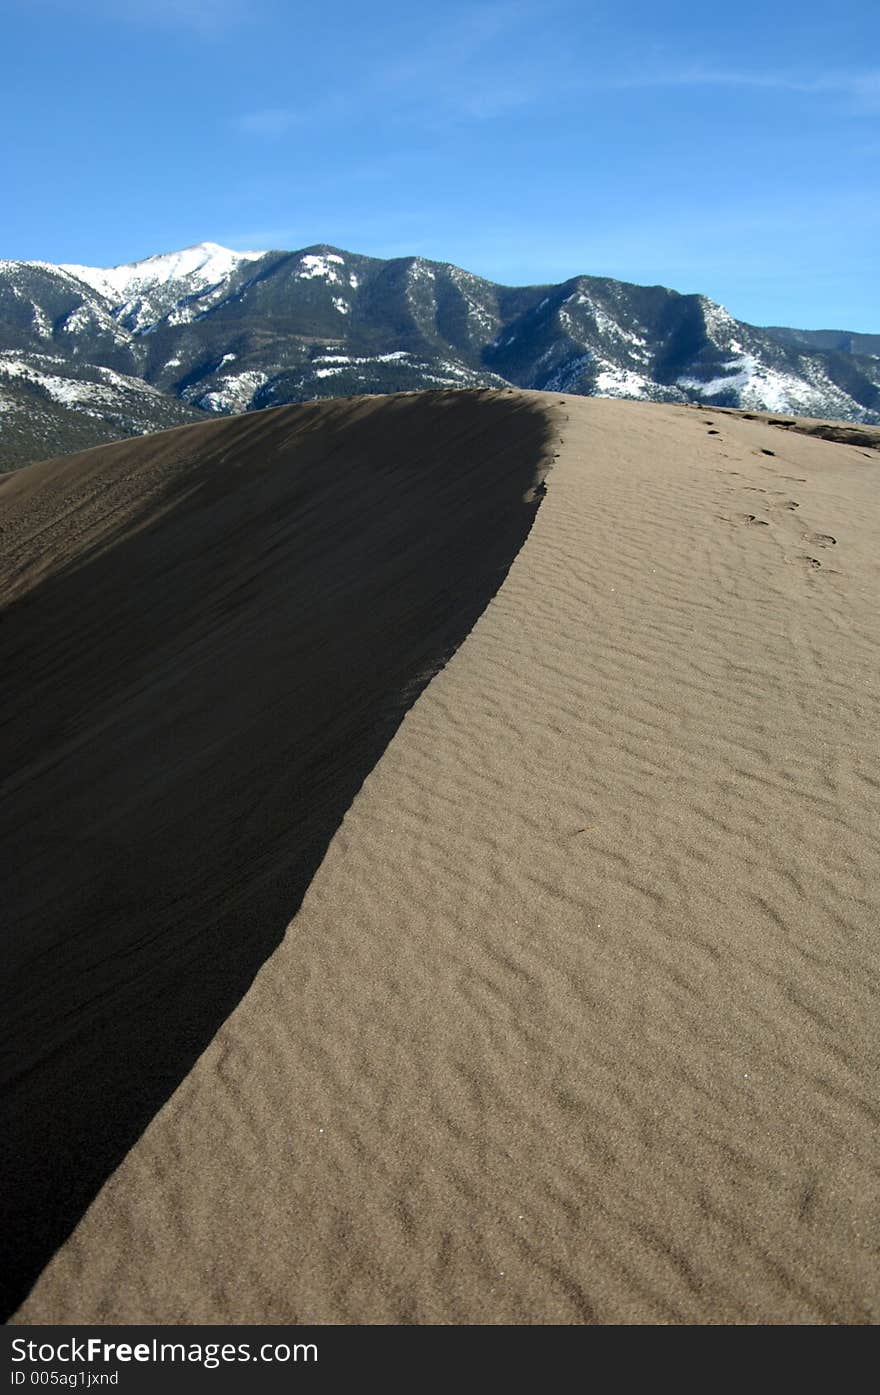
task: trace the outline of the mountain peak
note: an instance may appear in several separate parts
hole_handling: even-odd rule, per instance
[[[157,254],[141,260],[105,268],[62,263],[63,270],[92,286],[102,294],[124,301],[145,290],[187,279],[201,287],[214,284],[231,274],[240,263],[255,260],[266,254],[261,251],[235,251],[212,242],[206,241],[175,251]]]
[[[102,421],[104,435],[167,425],[182,412],[237,412],[319,397],[445,388],[518,386],[537,390],[725,406],[874,423],[880,419],[880,336],[763,330],[739,321],[708,296],[580,274],[555,285],[504,288],[451,264],[416,256],[381,260],[319,242],[298,250],[240,251],[208,240],[110,268],[0,262],[0,445],[37,438],[30,419],[37,398],[45,418],[40,450],[84,441],[89,419]],[[80,422],[56,421],[61,410]]]

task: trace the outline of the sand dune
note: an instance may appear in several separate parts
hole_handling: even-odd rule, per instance
[[[16,683],[5,706],[2,835],[11,877],[5,908],[3,1035],[4,1232],[11,1239],[6,1312],[17,1302],[149,1120],[180,1082],[279,941],[349,804],[413,699],[470,628],[503,577],[534,516],[548,424],[536,404],[512,396],[450,393],[348,401],[273,411],[111,446],[25,470],[0,486],[6,565],[3,670]]]
[[[416,700],[346,810],[286,932],[245,995],[105,1186],[16,1315],[20,1322],[873,1322],[880,1314],[877,1123],[880,728],[876,453],[868,439],[842,445],[730,413],[598,400],[482,394],[473,419],[496,412],[482,449],[523,428],[533,434],[511,499],[523,497],[552,425],[556,453],[542,506],[504,581],[457,651]],[[41,837],[46,957],[27,979],[34,993],[68,980],[72,942],[62,934],[77,883],[53,904],[57,837],[43,803],[23,806],[19,849]],[[175,714],[208,692],[188,637],[175,630]],[[194,907],[191,902],[154,945],[142,921],[132,951],[176,966]],[[118,695],[93,694],[81,678],[96,770],[118,712]],[[183,820],[204,818],[205,772],[195,767],[175,788]],[[237,872],[222,858],[207,871],[195,907],[229,894]],[[464,525],[484,486],[475,460],[468,500],[456,495]],[[119,987],[98,996],[99,1021],[115,1017]],[[175,761],[190,751],[177,717],[168,738]],[[131,700],[130,721],[145,722],[156,703]],[[161,537],[174,509],[133,537]],[[140,683],[136,645],[122,692]],[[43,752],[65,708],[34,739]],[[151,645],[163,642],[168,612],[160,611]],[[56,664],[73,661],[60,629]],[[252,856],[271,841],[257,825]],[[61,573],[58,597],[81,572]],[[235,756],[239,779],[254,756]],[[494,489],[509,498],[501,466]]]

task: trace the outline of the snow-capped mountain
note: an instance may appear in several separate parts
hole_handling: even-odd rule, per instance
[[[414,257],[380,260],[321,245],[297,251],[240,252],[203,242],[195,247],[108,269],[36,262],[0,262],[0,463],[7,468],[40,453],[153,429],[183,420],[322,397],[446,386],[520,386],[569,392],[734,406],[869,422],[880,421],[880,361],[877,336],[754,327],[738,321],[706,297],[583,275],[552,286],[499,286],[452,265]],[[22,392],[30,403],[40,401],[52,422],[30,444]]]
[[[209,241],[177,252],[154,255],[144,260],[107,269],[65,264],[57,268],[96,290],[103,301],[111,303],[114,320],[136,333],[148,330],[167,314],[173,324],[186,323],[205,311],[225,294],[239,268],[264,256],[263,252],[236,252]]]

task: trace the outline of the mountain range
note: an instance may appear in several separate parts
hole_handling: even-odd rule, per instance
[[[554,285],[511,287],[495,284],[453,265],[412,256],[385,260],[318,245],[298,251],[241,252],[208,243],[109,269],[34,261],[0,261],[0,469],[12,469],[30,460],[212,416],[329,397],[448,387],[515,386],[570,393],[727,406],[869,423],[880,423],[880,335],[748,326],[706,296],[582,275]]]

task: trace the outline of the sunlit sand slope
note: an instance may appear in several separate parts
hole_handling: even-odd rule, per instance
[[[726,414],[620,402],[531,397],[552,413],[558,452],[533,529],[497,594],[451,661],[417,700],[346,814],[285,937],[248,992],[40,1279],[18,1316],[21,1321],[459,1322],[867,1322],[880,1316],[877,1054],[880,848],[878,456],[867,444],[836,444]]]

